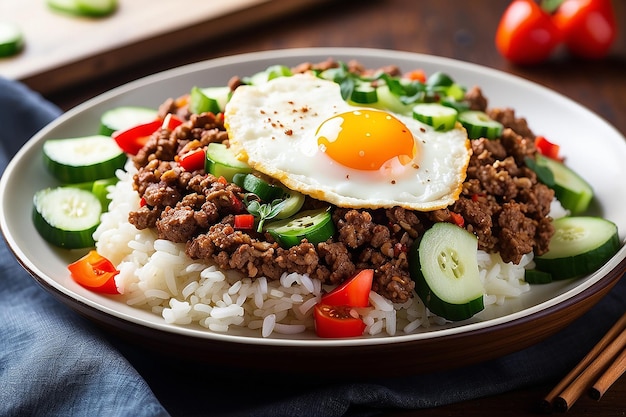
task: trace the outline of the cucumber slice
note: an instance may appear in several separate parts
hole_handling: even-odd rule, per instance
[[[100,221],[101,209],[101,203],[95,195],[88,191],[73,187],[58,187],[41,190],[35,193],[33,200],[33,210],[32,215],[35,228],[44,239],[55,246],[71,249],[85,248],[94,246],[93,235]]]
[[[47,0],[47,6],[54,10],[79,16],[101,17],[112,14],[117,8],[117,0]]]
[[[0,21],[0,57],[6,57],[15,55],[22,50],[24,43],[23,34],[19,26],[11,22],[4,21]]]
[[[445,94],[447,98],[457,101],[461,101],[464,100],[466,91],[465,91],[464,87],[458,84],[454,83],[445,89]]]
[[[192,113],[197,114],[208,112],[216,114],[224,111],[225,107],[231,96],[232,92],[228,86],[223,87],[211,87],[203,88],[193,87],[190,96],[189,108]]]
[[[258,196],[262,201],[269,202],[282,198],[285,192],[283,187],[279,185],[273,184],[257,175],[250,173],[243,178],[242,186],[245,190]]]
[[[58,180],[64,183],[76,183],[94,181],[98,179],[114,177],[117,169],[123,168],[127,160],[127,156],[119,147],[112,137],[101,135],[86,136],[86,137],[63,139],[51,139],[46,141],[43,146],[43,154],[45,166]]]
[[[377,89],[369,83],[361,83],[356,85],[351,94],[351,101],[358,104],[372,104],[378,101]]]
[[[384,84],[377,87],[377,97],[378,101],[372,106],[380,109],[392,111],[392,112],[407,115],[411,114],[412,108],[414,106],[405,104],[401,101],[399,97],[392,92],[388,85]]]
[[[456,123],[458,113],[454,108],[436,103],[424,103],[413,106],[413,117],[417,120],[432,126],[437,131],[445,131],[453,129]]]
[[[555,280],[565,279],[590,274],[607,262],[620,249],[620,244],[617,226],[612,222],[603,218],[586,216],[588,217],[563,217],[554,221],[555,233],[551,240],[546,254],[534,257],[534,261],[538,270],[550,273]]]
[[[468,319],[484,308],[483,296],[484,290],[479,274],[477,257],[478,245],[477,238],[468,231],[450,223],[436,223],[425,232],[420,242],[412,245],[409,260],[410,273],[416,284],[415,288],[418,295],[431,312],[452,321],[456,321]]]
[[[469,110],[459,113],[458,119],[466,129],[470,139],[477,139],[483,137],[489,139],[496,139],[501,135],[503,128],[502,124],[492,119],[483,111]]]
[[[263,71],[256,73],[250,77],[244,78],[244,82],[248,84],[255,85],[260,85],[265,83],[275,78],[283,76],[291,76],[292,72],[290,68],[286,66],[282,65],[272,65]]]
[[[221,143],[210,143],[207,147],[205,165],[205,171],[217,177],[224,177],[228,182],[232,182],[235,175],[239,173],[243,173],[246,174],[252,172],[252,168],[244,162],[237,159],[233,151],[225,145]]]
[[[304,211],[294,217],[283,220],[270,223],[266,226],[266,230],[282,247],[287,248],[300,244],[303,239],[307,239],[309,243],[316,244],[327,240],[335,234],[335,227],[332,219],[332,215],[329,209],[320,209]]]
[[[100,134],[103,135],[110,136],[115,132],[129,129],[135,126],[151,122],[157,119],[157,110],[151,108],[132,106],[122,106],[104,112],[101,118],[100,129]]]
[[[111,177],[113,178],[100,179],[93,181],[79,183],[67,184],[65,186],[79,189],[89,191],[97,197],[100,200],[102,208],[102,212],[108,211],[108,207],[111,200],[107,197],[108,193],[108,187],[115,184],[120,180],[116,177]]]
[[[524,272],[524,279],[527,283],[532,284],[545,284],[549,283],[553,281],[552,276],[550,273],[542,271],[535,269],[526,269]]]
[[[111,200],[108,196],[109,192],[108,191],[109,186],[115,185],[118,181],[118,177],[112,177],[114,178],[101,179],[94,181],[92,186],[91,191],[101,203],[103,213],[106,212],[111,201]]]
[[[283,206],[279,213],[274,217],[275,220],[279,220],[288,218],[293,216],[298,213],[304,204],[305,200],[305,196],[301,193],[297,191],[284,188],[284,193],[282,197],[285,201],[284,200]]]
[[[538,153],[534,161],[528,157],[525,164],[535,172],[539,180],[554,190],[556,197],[564,208],[570,211],[571,215],[577,215],[586,211],[590,204],[594,194],[591,185],[585,181],[582,177],[561,162],[544,156]]]

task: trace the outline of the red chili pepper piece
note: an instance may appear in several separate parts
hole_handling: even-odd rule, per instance
[[[80,259],[67,266],[73,279],[81,285],[95,292],[111,294],[119,294],[114,278],[119,272],[111,262],[106,258],[97,253],[95,250],[91,250],[89,253]]]
[[[200,170],[204,170],[205,164],[205,150],[200,148],[192,151],[182,156],[179,161],[180,166],[189,172]]]
[[[239,214],[235,216],[234,221],[234,225],[235,229],[242,230],[250,230],[254,229],[255,219],[252,214]]]

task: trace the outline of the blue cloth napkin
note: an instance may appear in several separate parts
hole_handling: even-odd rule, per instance
[[[519,352],[488,362],[450,371],[399,378],[344,379],[320,378],[303,375],[271,375],[228,367],[212,366],[156,353],[127,343],[105,332],[55,299],[22,269],[2,240],[0,244],[0,416],[208,416],[371,416],[390,410],[428,408],[495,394],[560,378],[576,364],[626,310],[626,280],[621,280],[610,293],[591,310],[564,330],[542,342]],[[4,170],[9,159],[30,136],[61,113],[59,109],[22,84],[0,78],[0,173]]]

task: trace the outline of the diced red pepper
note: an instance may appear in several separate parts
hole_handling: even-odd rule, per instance
[[[543,136],[537,136],[535,139],[535,145],[537,149],[541,154],[545,156],[553,159],[560,160],[559,152],[560,150],[560,146],[549,141]]]
[[[81,285],[95,292],[111,294],[119,294],[114,278],[119,272],[109,260],[99,254],[95,250],[91,250],[89,253],[80,259],[67,266],[73,279]]]
[[[459,214],[451,211],[449,212],[453,221],[453,223],[460,227],[464,227],[464,217]]]
[[[372,285],[374,273],[374,269],[363,269],[354,276],[348,279],[328,293],[322,296],[320,303],[331,306],[337,306],[346,305],[352,307],[367,307],[369,304],[369,296]]]
[[[250,230],[254,229],[255,221],[255,217],[251,214],[236,214],[234,220],[234,225],[235,229],[242,230]]]
[[[204,149],[200,148],[192,151],[181,157],[179,161],[180,166],[186,170],[190,172],[200,170],[204,170],[205,162],[205,153]]]
[[[165,119],[157,119],[151,122],[138,125],[123,131],[118,131],[113,133],[112,136],[123,151],[132,155],[136,155],[139,151],[146,143],[152,134],[156,132],[160,129],[165,129],[172,130],[183,122],[172,114],[168,114]]]
[[[317,304],[314,308],[314,320],[316,333],[319,337],[328,338],[333,338],[356,337],[362,335],[366,327],[365,323],[358,317],[354,317],[351,313],[352,307],[346,306],[332,306],[321,304]]]
[[[422,83],[425,83],[427,78],[425,73],[424,70],[420,69],[416,69],[405,73],[404,77],[410,80],[414,81],[418,81]]]

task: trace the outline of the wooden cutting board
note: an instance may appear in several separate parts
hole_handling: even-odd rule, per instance
[[[323,0],[118,0],[119,6],[114,14],[103,18],[89,18],[72,16],[53,11],[46,4],[46,0],[0,0],[0,19],[14,22],[22,29],[25,39],[25,49],[17,56],[0,59],[0,76],[25,82],[32,88],[44,94],[90,80],[130,65],[215,36],[259,21],[278,17]]]

